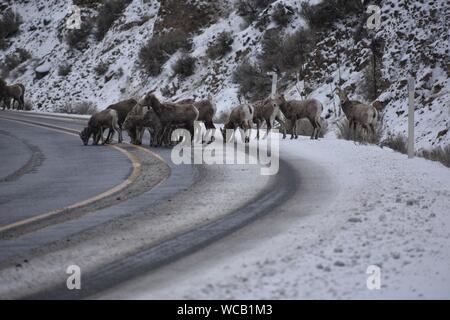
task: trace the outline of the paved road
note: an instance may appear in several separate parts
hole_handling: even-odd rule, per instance
[[[149,150],[137,149],[131,146],[121,145],[127,152],[133,153],[140,160],[142,167],[140,176],[130,188],[130,194],[125,193],[101,206],[93,207],[79,215],[75,214],[71,219],[59,221],[0,241],[0,297],[69,298],[82,298],[90,296],[160,267],[200,249],[267,214],[273,213],[275,207],[292,193],[289,187],[296,184],[296,176],[289,174],[289,165],[281,164],[281,174],[275,177],[260,176],[260,165],[208,166],[183,165],[177,166],[170,162],[170,151],[164,149],[152,150],[160,155],[170,168],[163,168],[160,160],[148,154]],[[84,126],[86,120],[59,119],[28,114],[6,113],[0,116],[78,130]],[[65,283],[67,266],[75,262],[83,268],[85,283],[83,292],[68,292]],[[96,152],[109,149],[102,147],[84,147],[74,138],[81,151],[92,150]],[[170,169],[170,176],[160,184],[151,183],[161,181]],[[21,282],[14,281],[18,275],[19,271]],[[43,155],[48,151],[43,147]]]
[[[128,158],[116,150],[109,148],[84,148],[78,137],[38,127],[10,121],[0,118],[0,161],[2,165],[0,188],[0,226],[4,226],[27,218],[70,205],[101,193],[121,183],[131,173],[131,164]]]

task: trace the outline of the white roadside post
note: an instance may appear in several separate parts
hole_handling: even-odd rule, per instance
[[[409,159],[415,158],[414,157],[415,153],[414,146],[414,129],[415,123],[414,116],[415,108],[414,104],[415,96],[415,80],[412,76],[408,80],[409,102],[409,109],[408,118],[409,122],[408,139],[408,155]]]
[[[278,76],[276,72],[269,72],[268,75],[272,76],[272,87],[271,98],[274,99],[277,92],[277,86]]]

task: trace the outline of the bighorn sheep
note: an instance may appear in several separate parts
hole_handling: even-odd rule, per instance
[[[116,130],[119,134],[119,143],[123,142],[122,141],[122,134],[119,128],[118,121],[118,111],[110,109],[106,109],[93,115],[90,119],[86,128],[80,133],[80,137],[84,144],[84,145],[88,145],[90,137],[93,136],[93,144],[97,146],[100,139],[101,139],[103,144],[108,143],[113,137]],[[105,129],[109,129],[108,138],[105,141],[103,133]]]
[[[230,114],[229,119],[225,124],[223,129],[221,129],[222,134],[224,142],[227,142],[227,130],[233,130],[233,134],[229,138],[231,139],[235,134],[236,129],[240,129],[241,133],[241,136],[245,143],[250,143],[250,138],[251,122],[253,121],[254,113],[254,107],[249,104],[243,104],[233,109]]]
[[[156,114],[152,108],[144,115],[129,115],[124,123],[123,128],[127,131],[130,136],[134,135],[134,144],[141,145],[142,143],[142,138],[146,128],[150,132],[150,146],[156,147],[162,144],[161,138],[162,127],[163,129],[161,122],[159,118]]]
[[[113,110],[117,111],[118,119],[119,131],[121,137],[122,133],[123,124],[125,121],[128,114],[133,110],[137,103],[137,101],[133,99],[128,99],[130,100],[125,100],[109,106],[107,109]]]
[[[374,135],[375,133],[375,126],[378,120],[378,112],[376,108],[354,100],[349,100],[348,96],[341,88],[336,88],[335,90],[339,96],[342,109],[347,118],[349,122],[349,127],[352,128],[353,126],[353,131],[355,134],[356,130],[357,124],[360,124],[366,131],[371,130]]]
[[[286,126],[282,118],[280,110],[280,106],[281,102],[271,98],[267,98],[267,99],[259,101],[253,104],[254,110],[253,122],[257,125],[257,139],[260,140],[260,128],[262,123],[266,121],[267,130],[266,137],[272,128],[272,124],[276,119],[280,124],[283,129],[283,139],[287,138],[286,137]]]
[[[139,103],[143,106],[151,107],[159,118],[163,127],[162,134],[163,137],[170,133],[173,126],[182,127],[186,128],[191,133],[191,142],[194,138],[194,124],[197,120],[199,116],[199,112],[193,104],[179,104],[167,102],[161,103],[153,93],[147,93]]]
[[[0,94],[3,98],[4,104],[3,109],[7,108],[11,108],[11,98],[13,101],[12,107],[13,109],[16,101],[19,105],[18,109],[24,109],[25,102],[24,101],[25,87],[21,84],[17,84],[9,86],[3,79],[0,79]]]
[[[137,103],[133,108],[128,114],[122,126],[122,129],[127,131],[130,138],[132,144],[139,145],[142,143],[140,135],[140,122],[142,122],[145,114],[144,107]]]
[[[211,134],[210,143],[212,143],[215,139],[215,132],[216,128],[214,124],[213,119],[215,115],[217,110],[211,98],[207,100],[203,100],[196,102],[192,99],[187,99],[176,102],[179,104],[192,104],[196,107],[199,112],[199,116],[197,121],[203,122],[207,131]]]
[[[323,106],[321,102],[315,99],[309,99],[300,101],[296,100],[286,101],[283,94],[277,94],[277,100],[281,102],[280,104],[280,108],[286,118],[290,120],[293,125],[292,130],[291,139],[298,139],[298,135],[297,130],[298,120],[305,118],[309,120],[314,129],[311,136],[311,139],[318,139],[320,130],[321,129],[320,118],[323,111]]]

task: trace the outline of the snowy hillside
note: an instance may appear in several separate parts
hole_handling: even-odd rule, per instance
[[[27,88],[26,98],[37,111],[55,111],[70,103],[91,101],[100,109],[123,98],[140,96],[148,90],[156,90],[168,100],[189,97],[206,97],[211,94],[220,111],[226,111],[239,103],[239,85],[233,82],[233,73],[243,62],[256,63],[262,52],[261,40],[270,29],[277,29],[284,38],[301,28],[308,28],[308,24],[301,14],[303,0],[264,1],[270,4],[258,11],[252,22],[238,13],[236,1],[223,2],[194,0],[187,3],[171,0],[142,0],[122,1],[125,7],[102,38],[95,37],[95,23],[102,5],[100,1],[73,1],[81,7],[83,21],[93,19],[92,33],[88,34],[84,43],[74,46],[68,44],[66,22],[70,14],[70,1],[56,0],[6,0],[1,9],[4,13],[10,7],[24,19],[18,34],[10,38],[10,44],[0,50],[2,64],[8,55],[17,53],[16,49],[25,49],[31,56],[4,75],[8,82],[22,82]],[[375,99],[383,103],[386,132],[406,132],[407,120],[407,101],[406,82],[409,72],[414,72],[417,83],[416,103],[417,131],[417,143],[424,148],[439,145],[448,145],[450,140],[450,7],[447,0],[423,1],[381,1],[382,24],[375,37],[383,40],[381,76],[381,88]],[[308,82],[298,81],[289,73],[282,71],[280,75],[288,98],[298,98],[306,85],[308,96],[320,99],[326,107],[323,115],[331,124],[340,117],[333,104],[340,102],[331,93],[333,87],[339,83],[350,92],[351,97],[373,103],[363,92],[362,85],[365,67],[370,59],[369,40],[364,33],[359,40],[355,36],[361,23],[361,17],[349,14],[334,25],[317,33],[317,44],[306,60]],[[169,54],[158,75],[150,75],[139,63],[140,49],[155,35],[169,29],[189,32],[192,42],[189,53],[195,60],[195,73],[186,77],[174,74],[172,67],[182,55],[181,49]],[[229,52],[215,59],[208,58],[208,46],[224,31],[229,32],[233,40]],[[284,6],[289,19],[282,29],[272,14],[280,4]],[[48,74],[37,76],[35,71],[38,66]],[[322,1],[309,1],[314,5]]]

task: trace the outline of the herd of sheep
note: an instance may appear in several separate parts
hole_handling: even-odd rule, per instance
[[[209,143],[214,141],[215,126],[213,120],[216,113],[216,108],[211,98],[199,101],[188,99],[175,102],[161,102],[152,91],[138,101],[133,99],[125,100],[110,106],[106,109],[93,115],[90,119],[87,126],[79,135],[86,146],[92,137],[94,145],[111,143],[115,132],[119,134],[119,143],[123,142],[122,130],[126,130],[131,139],[131,143],[138,145],[142,144],[142,136],[147,129],[150,134],[150,145],[154,147],[172,145],[171,134],[176,129],[186,129],[193,140],[196,134],[195,121],[203,122],[210,137]],[[313,128],[311,139],[318,139],[321,126],[321,115],[324,109],[322,103],[316,99],[296,100],[286,100],[283,94],[278,93],[258,102],[239,105],[232,110],[221,131],[224,141],[229,141],[233,136],[236,130],[241,130],[245,143],[250,142],[250,131],[255,123],[257,131],[257,139],[260,138],[260,126],[265,123],[269,133],[275,120],[279,123],[283,132],[283,138],[286,138],[286,118],[292,125],[291,139],[298,139],[297,126],[300,119],[308,119]],[[374,132],[379,116],[378,110],[374,106],[370,106],[358,101],[350,100],[344,90],[337,88],[336,92],[340,99],[341,107],[349,122],[350,127],[354,132],[359,124],[367,132]],[[3,103],[3,109],[13,107],[18,102],[18,109],[24,109],[25,88],[22,84],[8,85],[4,80],[0,78],[0,103]],[[109,129],[108,137],[104,139],[104,132]]]

